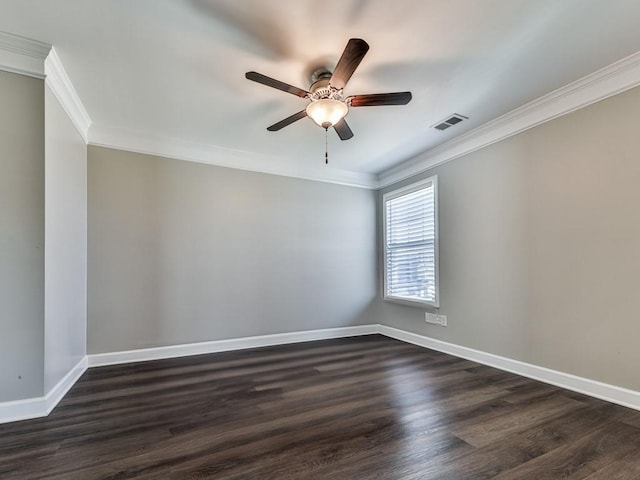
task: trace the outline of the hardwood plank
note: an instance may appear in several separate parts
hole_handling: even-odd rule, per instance
[[[576,480],[583,479],[617,462],[631,453],[638,450],[638,442],[640,442],[640,430],[617,422],[612,422],[595,431],[583,436],[571,444],[563,445],[496,477],[497,480],[548,480],[562,478],[570,478]],[[636,478],[629,474],[628,479]],[[640,462],[640,458],[636,456],[636,461]]]
[[[616,460],[614,463],[610,463],[603,468],[586,477],[585,480],[621,480],[636,479],[640,478],[640,461],[638,460],[640,457],[640,450],[637,449],[622,457]]]
[[[640,479],[640,413],[461,359],[379,336],[366,336],[89,369],[49,417],[0,426],[0,478],[4,480],[121,480],[130,479],[153,480],[220,479],[228,480],[336,479],[420,480],[437,479],[546,479],[555,478],[623,480]]]
[[[560,417],[551,419],[535,427],[504,438],[484,447],[475,449],[460,456],[450,456],[440,463],[432,463],[426,466],[424,471],[429,475],[424,478],[486,479],[493,478],[503,472],[507,472],[533,459],[564,445],[569,445],[578,440],[587,434],[605,426],[611,421],[611,415],[593,412],[588,406],[583,406]]]
[[[515,408],[499,417],[468,424],[459,429],[454,429],[454,434],[473,446],[480,447],[484,446],[511,435],[532,427],[550,418],[558,417],[565,413],[578,408],[582,405],[578,402],[561,396],[556,396]]]

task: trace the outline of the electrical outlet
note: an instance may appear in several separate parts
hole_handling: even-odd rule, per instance
[[[445,327],[447,326],[447,316],[445,315],[429,313],[430,312],[425,312],[425,321],[428,323],[439,325]]]

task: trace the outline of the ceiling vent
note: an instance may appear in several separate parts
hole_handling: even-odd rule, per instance
[[[468,117],[455,113],[450,116],[450,117],[431,126],[431,127],[442,131],[463,121],[468,119]]]

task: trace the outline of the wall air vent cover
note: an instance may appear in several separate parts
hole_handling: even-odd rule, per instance
[[[468,117],[455,113],[444,120],[440,121],[430,127],[442,131],[448,129],[448,128],[461,122],[468,119]]]

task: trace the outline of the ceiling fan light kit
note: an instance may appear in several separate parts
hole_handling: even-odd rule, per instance
[[[327,98],[312,101],[305,109],[307,115],[319,126],[326,128],[332,127],[347,115],[348,111],[347,104],[341,101]]]
[[[342,141],[353,137],[353,133],[345,120],[350,107],[393,105],[406,105],[412,98],[411,92],[403,92],[356,95],[345,97],[342,91],[369,49],[369,45],[362,39],[352,38],[348,42],[333,72],[325,67],[319,67],[313,71],[309,91],[288,84],[253,71],[245,73],[245,78],[266,85],[309,100],[309,103],[305,109],[268,127],[268,131],[277,131],[304,117],[308,116],[319,126],[327,130],[332,126]]]

